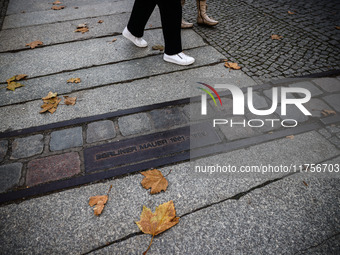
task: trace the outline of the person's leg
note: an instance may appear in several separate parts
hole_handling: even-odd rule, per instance
[[[135,1],[130,18],[128,23],[127,28],[132,35],[136,37],[142,37],[144,33],[144,31],[146,24],[150,17],[156,5],[156,1],[154,0],[135,0]]]
[[[196,0],[197,4],[198,14],[197,19],[197,23],[200,25],[214,26],[215,25],[219,22],[211,18],[207,15],[207,3],[206,5],[207,0]]]
[[[191,28],[193,27],[193,23],[188,22],[183,18],[182,17],[181,23],[181,27],[182,29]],[[185,3],[185,0],[181,0],[181,3],[182,9]]]
[[[182,11],[181,0],[156,0],[158,6],[159,6],[161,17],[164,41],[165,41],[165,53],[168,55],[173,55],[182,52],[181,37],[181,27]]]

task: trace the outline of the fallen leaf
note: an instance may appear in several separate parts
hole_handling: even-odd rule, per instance
[[[71,78],[67,80],[67,83],[80,83],[81,82],[80,78]]]
[[[16,75],[6,80],[6,81],[8,84],[13,81],[18,81],[23,79],[27,77],[29,75],[23,74],[18,74],[20,75]]]
[[[271,39],[274,40],[279,40],[283,38],[284,37],[279,35],[273,34],[275,35],[271,35]]]
[[[89,204],[91,207],[95,205],[96,205],[93,210],[94,210],[94,215],[99,216],[102,212],[106,203],[108,200],[108,195],[103,195],[101,196],[94,196],[90,197]]]
[[[155,45],[151,47],[153,48],[151,49],[155,50],[164,51],[164,46],[162,45]]]
[[[33,49],[34,48],[40,45],[43,45],[43,42],[38,40],[36,41],[34,41],[25,45],[26,46],[28,46]]]
[[[113,40],[108,43],[112,43],[118,40],[115,38]]]
[[[336,29],[340,30],[340,26],[335,26]]]
[[[308,184],[304,181],[303,180],[303,184],[308,187]]]
[[[90,30],[86,27],[83,27],[83,28],[76,29],[74,32],[81,32],[83,35],[86,31],[87,32]]]
[[[49,111],[52,115],[55,112],[58,106],[61,101],[61,99],[57,97],[52,97],[54,98],[44,99],[43,100],[44,104],[40,107],[43,108],[40,112],[41,113],[43,113]],[[51,91],[49,94],[52,93]]]
[[[53,2],[54,5],[58,5],[62,3],[61,2],[57,0],[58,1]]]
[[[286,138],[288,138],[292,140],[294,139],[294,135],[289,135],[291,136],[286,136]]]
[[[87,27],[87,24],[85,23],[81,24],[79,24],[78,23],[77,28],[83,28]]]
[[[333,110],[329,110],[325,109],[324,110],[323,109],[321,113],[325,116],[334,115],[337,113]]]
[[[149,28],[152,28],[154,26],[151,24],[150,23]]]
[[[104,21],[103,20],[99,20],[98,23],[103,23]]]
[[[58,6],[54,5],[54,7],[53,5],[51,9],[54,10],[60,10],[65,8],[65,6]]]
[[[292,15],[296,13],[292,11],[288,11],[288,14]]]
[[[224,66],[231,69],[238,70],[242,68],[240,66],[239,67],[237,63],[227,62],[225,62]]]
[[[64,96],[64,103],[67,105],[75,105],[77,97],[74,97]]]
[[[151,188],[150,194],[155,194],[159,193],[163,190],[164,191],[166,191],[168,185],[168,181],[166,179],[160,171],[156,169],[152,169],[154,170],[150,170],[142,172],[141,174],[145,176],[141,183],[142,185],[145,189],[149,189]]]
[[[25,74],[18,74],[20,75],[16,75],[15,78],[17,81],[20,80],[21,80],[27,77],[29,75]]]
[[[7,87],[6,88],[10,90],[15,91],[16,88],[23,87],[24,85],[20,83],[12,81],[13,82],[8,83]]]
[[[74,7],[74,9],[79,9],[79,7]]]
[[[57,92],[54,93],[50,91],[47,96],[42,98],[43,100],[47,100],[53,98],[57,96]]]
[[[139,228],[143,233],[152,235],[152,238],[148,248],[143,254],[145,255],[149,249],[152,243],[154,236],[155,236],[163,232],[177,224],[179,221],[179,217],[176,217],[176,211],[172,200],[157,206],[154,214],[150,209],[143,205],[143,210],[140,217],[140,221],[136,222]]]

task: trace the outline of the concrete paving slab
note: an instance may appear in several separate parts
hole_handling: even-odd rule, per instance
[[[25,11],[25,13],[32,12],[36,12],[41,11],[50,10],[54,1],[34,0],[35,1],[19,0],[11,0],[8,5],[8,7],[6,15],[9,15],[18,13],[22,13],[22,11]],[[105,3],[109,4],[109,3],[121,1],[121,0],[84,0],[78,1],[80,0],[63,0],[61,5],[65,5],[68,7],[74,7],[79,6],[77,7],[88,5],[101,3]]]
[[[288,254],[297,254],[301,251],[320,245],[334,235],[339,234],[340,224],[338,203],[340,198],[339,179],[327,180],[314,178],[310,180],[310,184],[307,188],[299,178],[287,178],[285,179],[249,193],[238,201],[231,200],[206,208],[183,217],[177,225],[155,238],[148,254]],[[114,244],[89,254],[139,254],[146,249],[152,236],[144,234]],[[334,247],[340,247],[336,244],[337,238],[331,238],[330,245],[324,245],[318,248],[322,254],[333,254]]]
[[[133,4],[133,1],[121,1],[111,2],[107,1],[103,2],[99,2],[96,4],[81,5],[75,4],[80,8],[76,9],[72,6],[68,6],[67,2],[63,2],[66,8],[58,11],[49,9],[45,11],[30,12],[26,13],[21,13],[10,15],[5,17],[2,29],[6,29],[22,27],[44,24],[77,19],[107,15],[126,12],[131,12]]]
[[[185,51],[190,55],[194,56],[196,60],[192,66],[182,66],[170,64],[164,61],[161,55],[149,56],[142,59],[131,60],[113,64],[96,67],[86,68],[80,70],[58,74],[37,78],[33,78],[21,82],[26,86],[18,89],[15,92],[8,90],[3,86],[0,90],[0,106],[8,105],[15,103],[19,103],[42,98],[49,91],[55,91],[59,94],[65,94],[80,90],[101,86],[113,83],[122,82],[165,73],[196,67],[203,66],[218,62],[219,58],[223,56],[213,48],[209,46],[205,46]],[[81,83],[67,83],[68,78],[81,78]]]
[[[7,130],[15,130],[63,121],[72,119],[97,115],[115,111],[164,102],[186,98],[199,94],[199,90],[190,91],[189,81],[196,77],[198,81],[210,78],[221,78],[238,86],[243,87],[254,85],[256,83],[241,71],[227,72],[222,63],[212,68],[210,66],[182,71],[135,81],[128,83],[124,83],[76,92],[69,95],[78,97],[77,104],[71,107],[63,105],[59,105],[57,110],[53,115],[49,114],[39,114],[40,108],[42,104],[42,100],[37,100],[21,104],[7,106],[0,108],[0,119],[5,120],[0,123],[0,132]]]
[[[44,24],[37,26],[23,27],[5,30],[0,31],[0,52],[27,49],[26,44],[36,40],[42,41],[44,45],[49,45],[93,38],[113,35],[122,32],[128,21],[130,13],[122,13],[113,15],[94,17],[96,18],[88,18],[49,24]],[[146,26],[146,29],[161,28],[160,16],[158,11],[155,11],[150,18]],[[86,23],[88,26],[90,31],[83,34],[74,32],[77,26],[77,25]],[[98,23],[99,20],[103,20],[103,23]],[[112,38],[108,38],[107,41],[112,41]]]
[[[143,189],[140,183],[143,178],[141,174],[131,175],[104,183],[89,185],[14,204],[0,207],[0,219],[5,230],[0,233],[2,244],[2,252],[19,253],[67,253],[71,251],[75,254],[84,253],[105,244],[139,231],[134,221],[139,219],[143,204],[153,210],[159,204],[170,200],[174,201],[178,215],[184,215],[197,209],[228,198],[262,183],[269,179],[237,178],[232,180],[223,178],[193,178],[189,162],[159,169],[165,175],[171,171],[167,177],[169,184],[167,191],[151,196],[147,190]],[[208,158],[211,162],[222,163],[226,158],[231,165],[265,162],[271,159],[282,164],[305,162],[315,163],[319,160],[325,160],[334,156],[338,151],[316,132],[309,132],[298,136],[293,140],[284,139]],[[286,212],[290,216],[291,211],[284,211],[290,209],[282,201],[289,203],[290,195],[285,194],[282,198],[279,194],[278,198],[270,196],[266,205],[266,199],[251,198],[255,206],[262,203],[257,210],[253,211],[255,216],[263,210],[269,215],[272,210],[279,213],[280,218]],[[108,202],[101,217],[94,216],[92,208],[88,206],[89,196],[106,194],[111,184],[113,185]],[[234,220],[240,224],[245,221],[241,216],[233,217],[224,215],[215,219],[229,222]],[[288,187],[283,185],[283,190],[280,191],[281,185],[272,193],[268,189],[264,194],[277,194],[289,191]],[[300,181],[300,187],[297,191],[298,196],[291,194],[292,198],[301,199],[301,191],[306,188]],[[317,197],[322,200],[332,182],[325,182],[325,190]],[[263,219],[257,225],[268,224],[269,217],[259,217]],[[175,229],[182,229],[185,217]],[[239,211],[243,211],[242,207],[233,211],[227,210],[228,214]],[[305,217],[304,213],[300,211],[294,217]],[[199,228],[213,223],[209,221],[204,226],[195,224]],[[286,227],[296,228],[287,221]],[[251,223],[256,228],[257,221],[253,219]],[[299,204],[298,201],[293,200],[290,205]],[[301,208],[308,204],[309,199],[305,204],[302,200]],[[312,203],[310,207],[319,208]],[[213,232],[207,229],[206,234]],[[317,146],[321,146],[325,150],[321,150]],[[281,149],[273,150],[274,146]],[[244,199],[246,205],[249,199]],[[333,204],[330,210],[337,205]],[[247,217],[253,217],[249,213]],[[279,200],[273,202],[274,198]]]
[[[38,48],[31,50],[19,52],[15,54],[5,53],[0,54],[0,81],[4,82],[9,78],[17,74],[26,74],[30,77],[41,76],[66,71],[85,68],[100,65],[139,58],[151,55],[159,54],[159,52],[151,49],[152,45],[163,44],[163,37],[161,29],[149,30],[145,32],[145,38],[150,45],[148,48],[139,48],[122,36],[114,37],[118,40],[111,44],[109,38],[100,38],[64,44],[56,45],[50,47]],[[183,33],[183,49],[193,48],[205,45],[201,37],[191,30],[185,30]]]

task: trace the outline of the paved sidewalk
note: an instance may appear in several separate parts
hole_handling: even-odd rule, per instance
[[[145,38],[150,44],[147,49],[137,49],[121,35],[132,8],[133,0],[62,0],[63,10],[51,10],[52,4],[45,1],[10,0],[0,35],[0,160],[0,232],[1,254],[141,254],[146,249],[152,236],[141,233],[136,224],[144,205],[154,210],[160,204],[173,199],[180,223],[155,238],[148,254],[339,254],[340,212],[339,171],[326,174],[294,171],[262,174],[235,174],[195,172],[196,166],[228,164],[239,169],[243,166],[284,166],[301,169],[306,164],[319,164],[335,168],[340,164],[340,72],[338,20],[332,13],[338,10],[338,5],[330,1],[315,4],[271,1],[209,1],[209,15],[221,21],[216,28],[197,27],[182,31],[183,50],[197,59],[193,66],[177,66],[162,61],[162,52],[151,48],[155,45],[164,45],[158,9],[154,12],[146,27]],[[273,104],[272,89],[300,87],[310,91],[312,98],[305,106],[313,115],[307,116],[289,104],[286,117],[280,114],[282,103],[270,116],[260,117],[247,110],[243,118],[231,115],[233,102],[230,94],[219,90],[223,107],[216,107],[211,99],[207,105],[209,116],[204,120],[200,114],[201,90],[196,89],[198,81],[210,84],[221,83],[233,84],[247,94],[247,88],[252,87],[254,108],[261,110],[267,109]],[[170,182],[167,191],[153,196],[141,186],[142,170],[158,168]],[[54,114],[39,114],[42,99],[49,91],[57,92],[59,97],[74,96],[78,99],[74,106],[60,104]],[[96,217],[88,203],[89,196],[106,194],[111,184],[112,188],[102,216]],[[211,126],[212,119],[224,117],[228,120],[253,124],[263,120],[264,126],[255,128],[249,126],[234,128],[229,125]],[[5,88],[7,79],[17,74],[27,74],[28,78],[20,81],[24,86],[12,91]],[[194,2],[187,2],[183,16],[194,22],[195,13]],[[239,63],[242,70],[230,70],[224,67],[224,59]],[[24,44],[40,39],[44,44],[32,50]],[[90,32],[74,33],[77,26],[86,23]],[[281,41],[270,41],[273,32],[284,36]],[[287,128],[282,125],[291,123],[288,119],[298,121],[297,127]],[[287,98],[300,99],[303,95],[291,92]],[[81,78],[81,83],[67,83],[68,78]],[[277,120],[272,126],[268,124],[268,118]],[[314,22],[317,16],[324,22]],[[287,17],[290,10],[296,13]]]

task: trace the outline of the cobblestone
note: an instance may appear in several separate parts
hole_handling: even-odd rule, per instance
[[[74,152],[69,153],[33,160],[29,162],[27,167],[26,184],[28,186],[33,186],[38,184],[61,179],[73,176],[80,173],[80,161],[78,153]]]
[[[318,88],[310,82],[306,81],[302,82],[300,82],[289,85],[289,87],[297,87],[304,88],[310,91],[311,92],[311,96],[314,97],[322,94],[323,92]]]
[[[194,30],[225,56],[228,60],[237,62],[247,74],[256,80],[265,81],[276,79],[280,76],[299,76],[332,69],[339,69],[340,65],[340,35],[339,30],[335,29],[336,24],[340,24],[340,15],[336,15],[340,7],[340,2],[328,0],[322,1],[311,0],[311,7],[306,7],[303,1],[297,2],[293,0],[287,0],[284,5],[279,1],[272,0],[256,1],[249,0],[243,1],[229,1],[209,0],[208,15],[220,22],[213,28],[194,25]],[[187,1],[183,10],[184,18],[192,22],[196,22],[196,9],[194,1]],[[277,34],[284,37],[280,40],[271,40],[271,34]],[[289,15],[287,10],[296,10],[295,15]],[[260,71],[269,71],[265,76]],[[279,64],[273,67],[275,63]]]
[[[81,127],[76,127],[74,128],[66,129],[58,131],[55,131],[51,133],[50,149],[52,151],[56,151],[70,148],[74,147],[83,146],[82,129]]]
[[[44,146],[44,139],[43,135],[40,134],[32,136],[23,138],[19,138],[15,139],[12,145],[12,152],[11,159],[14,159],[25,158],[40,154],[42,153]]]
[[[333,144],[339,148],[340,148],[340,139],[338,137],[334,136],[330,138],[329,141]]]
[[[1,140],[0,143],[0,163],[3,160],[7,152],[8,148],[8,141],[6,140]]]
[[[326,128],[331,134],[335,134],[339,132],[340,132],[340,128],[335,126],[334,126],[330,125],[332,126],[327,126]]]
[[[325,128],[323,128],[318,131],[318,132],[327,139],[329,139],[332,135],[332,134],[328,132]]]
[[[173,126],[185,124],[188,122],[183,112],[181,112],[179,108],[175,107],[176,108],[171,108],[156,110],[151,111],[150,114],[153,121],[156,129],[162,129]]]
[[[91,143],[104,140],[110,139],[115,137],[116,135],[115,127],[113,122],[109,120],[106,120],[102,121],[95,122],[88,124],[87,130],[87,134],[86,139],[87,143]]]
[[[18,185],[21,176],[22,164],[20,163],[11,163],[13,164],[9,164],[0,166],[0,192],[4,192],[9,189],[17,185]]]
[[[313,80],[311,80],[324,90],[328,92],[335,92],[340,91],[340,81],[335,78],[322,78]]]
[[[152,128],[150,119],[146,113],[137,113],[139,114],[135,114],[119,118],[118,121],[119,128],[123,136],[127,136],[144,132],[150,131]]]

